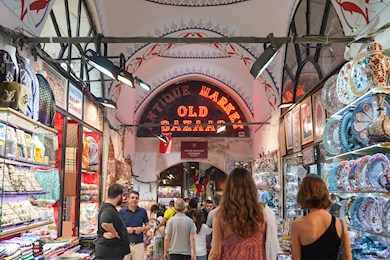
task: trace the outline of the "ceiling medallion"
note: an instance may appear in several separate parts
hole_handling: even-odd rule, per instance
[[[242,2],[250,1],[248,0],[199,0],[150,0],[146,0],[146,1],[155,3],[163,5],[179,6],[192,7],[202,7],[215,6],[219,6],[235,4]]]

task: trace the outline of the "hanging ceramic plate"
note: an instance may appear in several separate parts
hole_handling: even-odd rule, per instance
[[[367,155],[367,156],[362,157],[360,161],[357,164],[355,169],[354,176],[357,188],[360,191],[366,191],[368,187],[368,186],[366,182],[365,173],[367,165],[371,157],[372,156]]]
[[[352,68],[352,61],[349,61],[341,68],[338,74],[337,81],[337,96],[340,101],[344,104],[349,104],[358,97],[354,95],[351,88],[350,79],[350,72]]]
[[[344,180],[343,175],[344,169],[349,168],[348,163],[348,161],[341,161],[337,167],[334,177],[334,181],[335,185],[339,191],[345,191]]]
[[[341,200],[343,201],[339,201],[338,203],[340,206],[339,210],[339,214],[338,217],[343,220],[345,219],[347,214],[348,214],[347,210],[347,206],[348,200]]]
[[[351,132],[355,139],[363,145],[367,145],[369,137],[368,132],[368,127],[373,120],[378,116],[378,110],[377,112],[378,107],[376,99],[373,97],[369,97],[362,100],[355,108],[352,115],[351,124]],[[384,101],[384,109],[386,114],[390,117],[390,107],[387,101]]]
[[[332,155],[336,155],[341,153],[341,146],[339,138],[339,124],[341,117],[342,116],[336,116],[329,118],[327,122],[324,129],[324,134],[323,141],[325,149],[328,153]]]
[[[347,163],[341,170],[339,178],[340,182],[340,186],[341,186],[343,191],[350,192],[352,191],[352,189],[349,183],[349,176],[350,170],[351,172],[354,167],[355,163],[355,160],[348,160]]]
[[[370,86],[369,80],[367,74],[367,61],[365,57],[366,53],[367,52],[361,52],[354,58],[353,62],[350,77],[351,89],[354,95],[356,96],[360,96],[367,92],[369,90]]]
[[[357,167],[362,159],[362,157],[361,157],[357,159],[356,158],[354,165],[350,171],[348,175],[348,179],[350,187],[352,191],[358,191],[358,187],[357,183],[356,176],[355,174],[358,167]]]
[[[369,190],[374,191],[382,191],[383,189],[379,181],[379,177],[385,173],[390,169],[390,162],[388,158],[383,154],[378,153],[378,154],[373,155],[368,162],[367,165],[365,172],[365,178],[366,182],[369,186]]]
[[[336,163],[331,170],[329,174],[328,183],[330,192],[331,191],[338,191],[337,186],[335,184],[335,177],[338,166],[338,163]]]
[[[351,197],[347,199],[347,202],[345,206],[345,216],[344,218],[347,224],[352,225],[352,207],[357,198],[355,197]]]
[[[328,112],[332,114],[338,111],[345,106],[344,105],[338,98],[337,93],[337,85],[336,87],[337,79],[338,75],[336,74],[330,77],[324,84],[322,92],[322,98],[324,107]]]
[[[359,143],[355,140],[351,132],[352,124],[352,115],[353,115],[352,111],[347,111],[342,117],[340,121],[339,128],[339,137],[342,151],[347,152],[360,148],[360,147]]]
[[[366,231],[371,231],[370,220],[371,212],[371,208],[374,203],[375,199],[370,196],[366,196],[368,197],[360,197],[358,198],[363,198],[360,202],[359,209],[357,213],[360,221],[361,228]]]
[[[384,210],[381,217],[382,219],[382,224],[385,233],[390,234],[390,200],[389,198],[384,206]]]
[[[359,217],[360,207],[365,198],[364,196],[361,196],[354,200],[349,209],[349,217],[352,225],[356,227],[360,227],[361,225],[361,218]]]

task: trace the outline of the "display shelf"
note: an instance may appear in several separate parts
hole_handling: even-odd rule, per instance
[[[277,172],[256,172],[252,175],[266,176],[273,175],[278,175],[281,173]]]
[[[347,160],[353,157],[363,155],[372,155],[378,153],[388,153],[390,150],[390,142],[383,142],[385,143],[381,143],[373,145],[358,149],[331,157],[329,157],[325,160],[335,160],[339,161],[343,160]]]
[[[12,126],[16,126],[30,132],[40,134],[45,134],[50,135],[57,134],[57,130],[49,127],[39,122],[35,121],[20,113],[16,111],[11,108],[0,108],[0,121],[5,122],[3,123],[12,122]]]
[[[41,167],[46,167],[50,168],[54,166],[54,164],[47,164],[30,161],[25,160],[21,159],[12,158],[0,156],[0,163],[10,164],[14,165],[32,167],[36,166]]]
[[[380,192],[382,191],[355,191],[351,192],[341,191],[331,191],[328,193],[338,195],[352,195],[350,196],[364,194],[371,195],[369,194],[377,195],[390,196],[390,192],[389,191],[385,192],[387,191]]]
[[[2,196],[13,196],[30,195],[39,195],[49,193],[46,191],[28,191],[18,192],[14,192],[4,191],[2,194]]]
[[[355,107],[364,99],[371,96],[372,95],[378,93],[390,94],[390,85],[387,89],[387,87],[376,87],[372,88],[367,92],[355,100],[338,111],[330,116],[333,117],[338,115],[342,115],[351,108],[353,108]]]
[[[81,171],[82,173],[91,174],[96,174],[99,172],[97,170],[93,170],[82,168]]]
[[[36,221],[31,223],[27,225],[23,225],[23,224],[16,226],[12,226],[1,229],[0,230],[0,238],[1,238],[15,234],[29,230],[35,228],[43,226],[50,224],[52,224],[52,221],[46,220],[44,221]]]

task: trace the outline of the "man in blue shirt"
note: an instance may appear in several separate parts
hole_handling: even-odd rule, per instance
[[[143,233],[149,231],[150,227],[149,221],[146,210],[143,208],[138,207],[139,195],[138,191],[132,191],[127,195],[128,206],[122,208],[119,213],[121,217],[126,225],[130,244],[131,253],[125,256],[124,260],[144,260],[144,242]]]

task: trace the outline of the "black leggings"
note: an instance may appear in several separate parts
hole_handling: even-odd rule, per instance
[[[169,260],[191,260],[191,255],[174,254],[173,254],[169,254]]]

